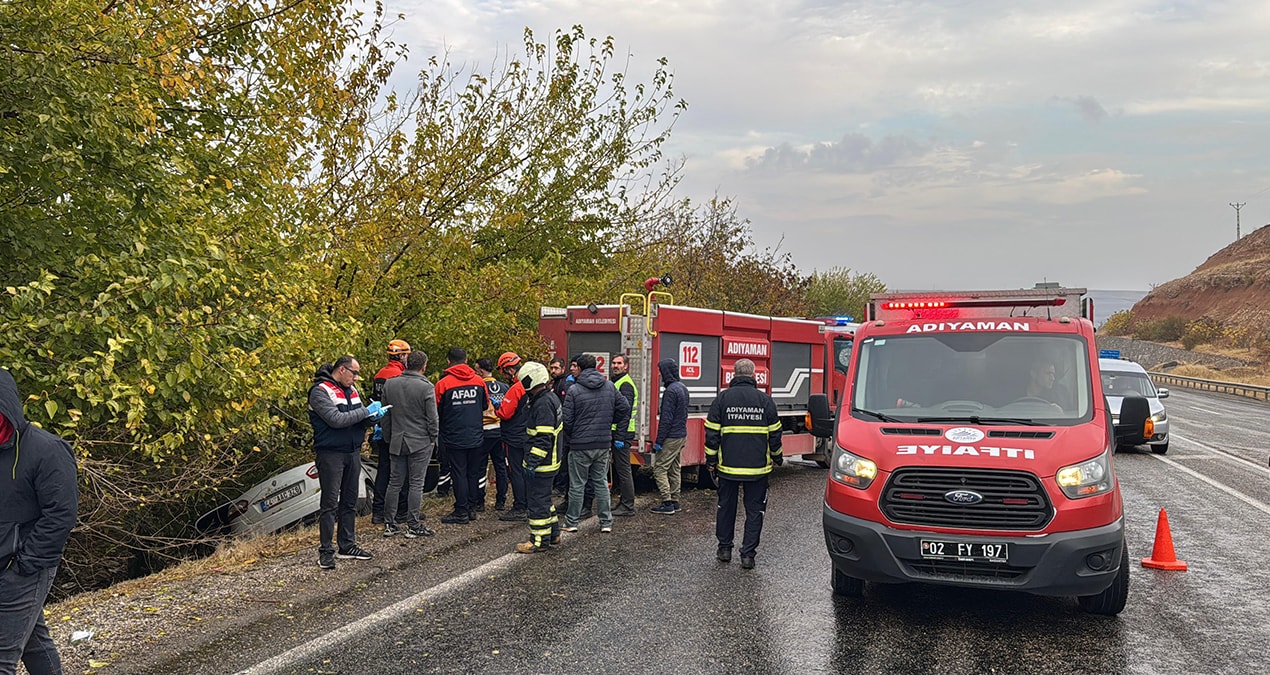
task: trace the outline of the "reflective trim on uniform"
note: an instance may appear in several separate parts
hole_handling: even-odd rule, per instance
[[[708,456],[715,456],[719,452],[717,448],[713,448],[705,447],[705,454]]]
[[[743,426],[736,425],[724,427],[719,432],[723,434],[756,434],[767,435],[769,432],[769,427],[763,426]]]
[[[783,426],[782,422],[777,422],[767,427],[767,431],[778,431],[782,430]]]
[[[549,454],[546,450],[539,448],[535,447],[530,450],[530,453],[536,456],[541,457],[545,457]]]
[[[704,423],[705,428],[715,430],[721,429],[721,424],[707,420]]]
[[[772,466],[769,462],[766,466],[757,468],[731,467],[719,464],[718,469],[720,473],[743,476],[754,476],[767,474],[771,472]]]

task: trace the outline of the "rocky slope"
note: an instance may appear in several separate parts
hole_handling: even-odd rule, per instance
[[[1156,287],[1133,307],[1135,321],[1158,319],[1178,315],[1193,319],[1208,315],[1228,326],[1247,328],[1251,332],[1264,332],[1270,324],[1270,226],[1264,226],[1245,236],[1211,256],[1192,273]]]

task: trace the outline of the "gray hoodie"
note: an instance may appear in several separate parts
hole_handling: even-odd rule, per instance
[[[16,383],[8,371],[0,369],[0,414],[4,419],[0,436],[8,435],[0,444],[0,570],[16,567],[18,573],[27,576],[59,564],[68,537],[77,520],[78,497],[77,466],[70,446],[60,438],[31,424],[25,420]]]

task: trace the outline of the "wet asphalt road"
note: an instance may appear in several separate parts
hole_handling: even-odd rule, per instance
[[[792,462],[776,472],[756,570],[714,562],[713,492],[686,492],[683,512],[672,517],[648,514],[645,494],[638,517],[617,520],[614,534],[600,534],[593,519],[555,551],[529,556],[505,556],[524,531],[507,527],[452,555],[440,555],[419,568],[395,571],[361,594],[303,609],[273,641],[261,628],[234,653],[197,655],[200,672],[241,670],[299,645],[315,652],[273,663],[277,672],[782,672],[900,672],[1261,673],[1270,669],[1270,470],[1270,405],[1238,398],[1176,390],[1167,402],[1173,441],[1163,459],[1144,449],[1120,452],[1116,460],[1126,506],[1132,567],[1129,606],[1115,619],[1085,615],[1072,599],[916,585],[868,587],[862,600],[835,599],[829,594],[829,565],[820,524],[825,472],[812,465]],[[1191,565],[1187,573],[1143,569],[1135,561],[1150,554],[1158,509],[1167,508],[1178,557]],[[457,577],[448,587],[412,601],[412,595]],[[352,623],[379,610],[374,625]],[[337,640],[320,638],[334,629],[344,631]]]

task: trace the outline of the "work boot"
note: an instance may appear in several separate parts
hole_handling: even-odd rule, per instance
[[[612,510],[612,515],[616,517],[633,517],[636,513],[635,509],[634,509],[629,506],[619,506]]]
[[[748,556],[741,556],[741,568],[749,570],[754,568],[755,564],[755,559],[753,555]]]
[[[542,550],[531,542],[523,542],[516,545],[515,550],[517,553],[526,554],[530,554],[538,552]]]
[[[499,516],[499,521],[518,522],[527,520],[527,510],[523,509],[514,509]]]
[[[732,551],[731,547],[719,546],[716,553],[716,560],[723,563],[730,563],[732,556]]]
[[[446,524],[460,524],[464,525],[470,523],[469,513],[465,511],[460,511],[456,510],[448,514],[441,517],[439,522]]]
[[[499,499],[495,501],[494,510],[497,511],[502,511],[506,510],[506,503],[504,499]]]
[[[559,532],[549,539],[548,544],[549,547],[554,547],[559,546],[562,542],[562,536]]]

